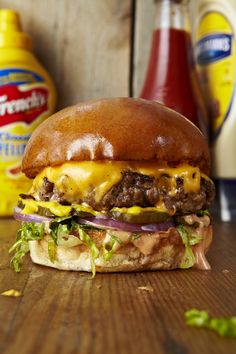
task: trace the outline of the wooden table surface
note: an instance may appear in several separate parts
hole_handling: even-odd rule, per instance
[[[27,256],[21,274],[16,274],[9,267],[8,248],[13,242],[18,224],[12,220],[0,220],[0,292],[13,288],[22,291],[23,297],[0,297],[0,354],[28,353],[41,354],[100,353],[119,354],[146,353],[187,354],[236,353],[236,339],[225,339],[207,330],[187,327],[184,322],[184,311],[193,307],[209,310],[212,315],[219,316],[236,315],[236,224],[215,224],[214,242],[208,256],[212,267],[211,271],[184,270],[122,274],[98,274],[92,281],[86,273],[66,272],[33,265]],[[152,287],[153,291],[137,290],[141,286]]]

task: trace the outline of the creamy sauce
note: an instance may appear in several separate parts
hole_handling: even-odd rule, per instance
[[[126,244],[130,242],[131,236],[132,234],[130,232],[122,231],[113,230],[111,231],[110,231],[106,233],[106,237],[113,235],[119,239],[123,244]]]
[[[108,232],[107,232],[104,240],[103,243],[105,246],[109,244],[112,239],[112,235],[113,236],[117,237],[120,241],[121,242],[115,242],[114,246],[113,247],[113,251],[116,252],[121,246],[126,244],[131,243],[144,255],[148,255],[152,254],[162,238],[165,238],[169,236],[169,232],[152,233],[148,234],[149,233],[141,234],[137,239],[133,240],[132,239],[132,233],[128,232],[118,231],[113,230]]]
[[[212,228],[210,225],[210,217],[206,215],[200,217],[195,214],[191,214],[183,217],[183,218],[187,224],[192,225],[198,222],[199,226],[194,232],[199,235],[202,236],[202,241],[192,247],[196,260],[196,262],[194,266],[195,268],[203,270],[207,270],[211,269],[211,267],[206,258],[205,254],[207,251],[211,243],[212,239]]]
[[[112,237],[114,236],[120,241],[115,241],[112,248],[113,252],[115,252],[124,244],[128,244],[130,241],[131,237],[131,233],[122,231],[111,230],[107,232],[106,231],[106,235],[104,239],[103,244],[105,248],[109,245],[112,240]]]
[[[208,270],[212,269],[206,258],[205,255],[211,243],[212,239],[212,228],[213,227],[209,226],[208,227],[202,228],[201,227],[196,230],[196,234],[197,233],[203,237],[203,241],[198,244],[192,247],[196,260],[195,268],[203,270]]]
[[[141,253],[145,255],[149,255],[153,253],[154,250],[158,245],[160,241],[161,237],[160,233],[153,233],[155,234],[148,235],[144,235],[140,236],[137,240],[133,241],[133,244],[138,248]]]
[[[148,234],[149,233],[143,234],[136,239],[132,241],[132,233],[119,231],[114,231],[110,232],[107,232],[104,241],[104,245],[109,244],[111,239],[111,235],[113,235],[120,239],[121,242],[116,242],[113,247],[113,251],[116,252],[121,246],[126,244],[131,243],[143,254],[146,256],[152,254],[158,246],[162,238],[170,237],[170,232],[159,232]],[[211,243],[212,239],[212,227],[210,225],[206,226],[199,227],[194,231],[202,237],[202,241],[198,244],[191,247],[193,251],[196,259],[195,268],[203,270],[207,270],[211,269],[205,255]],[[206,224],[208,224],[208,219],[210,220],[207,215],[206,218],[202,217],[205,221]],[[200,218],[196,216],[196,218]]]
[[[192,215],[183,216],[184,221],[190,225],[192,225],[197,222],[198,223],[200,227],[206,227],[210,225],[210,220],[209,216],[205,215],[200,217],[195,214],[190,214]]]

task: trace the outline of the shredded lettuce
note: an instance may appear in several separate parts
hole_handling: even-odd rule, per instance
[[[79,232],[78,243],[82,242],[90,249],[92,274],[94,278],[96,271],[95,260],[99,255],[99,251],[95,244],[86,231],[88,229],[97,229],[90,226],[80,225],[71,217],[55,218],[49,225],[50,232],[48,240],[48,253],[50,261],[54,263],[56,259],[56,253],[57,245],[61,244],[61,240],[66,236],[67,237],[74,231]],[[40,240],[44,238],[45,232],[45,224],[43,223],[25,222],[27,223],[23,223],[17,234],[16,242],[14,244],[10,249],[9,252],[16,252],[11,260],[11,266],[16,272],[20,272],[22,262],[23,258],[28,251],[29,253],[29,246],[28,242],[32,240]],[[76,240],[73,240],[74,245]]]
[[[53,221],[50,225],[50,236],[51,236],[48,240],[48,252],[49,258],[52,263],[54,263],[56,259],[56,251],[58,243],[58,239],[59,239],[68,234],[69,234],[70,231],[67,224],[61,224],[61,223],[57,221]],[[63,221],[65,220],[63,217]]]
[[[91,267],[93,278],[96,272],[95,260],[99,257],[99,250],[87,232],[88,229],[97,230],[94,227],[85,225],[79,225],[76,218],[72,216],[57,218],[50,222],[49,227],[50,230],[48,242],[48,254],[51,262],[55,262],[57,245],[61,244],[61,240],[69,235],[73,235],[73,232],[76,231],[78,235],[78,242],[82,242],[90,249]],[[16,241],[9,251],[10,252],[16,252],[11,261],[11,267],[17,272],[21,271],[20,270],[23,258],[29,250],[28,242],[32,240],[42,240],[45,234],[45,224],[41,223],[27,222],[28,223],[23,223],[21,228],[18,232]],[[191,228],[183,225],[178,225],[177,229],[185,247],[185,253],[180,268],[191,268],[195,263],[195,257],[191,247],[196,244],[202,241],[202,237],[194,232]],[[120,238],[110,233],[110,241],[104,245],[103,254],[104,261],[109,261],[118,247],[118,244],[122,244]],[[141,235],[137,233],[132,233],[130,240],[133,241],[137,240]],[[75,244],[74,239],[72,244]]]
[[[201,242],[203,238],[202,237],[202,236],[192,232],[189,232],[187,229],[188,237],[188,241],[190,246],[192,246],[197,244]]]
[[[28,242],[34,240],[40,240],[44,238],[45,232],[45,223],[24,222],[21,227],[18,231],[16,241],[10,249],[8,253],[15,252],[14,256],[11,260],[11,266],[16,272],[20,272],[22,262],[25,254],[29,252],[29,246]],[[66,220],[69,218],[59,218],[50,223],[50,230],[51,230],[48,241],[48,252],[49,258],[51,262],[55,262],[56,256],[56,250],[58,235],[62,235],[69,232],[68,225],[66,224],[61,224],[61,222]]]
[[[95,244],[89,236],[86,231],[87,227],[80,225],[74,221],[72,217],[65,217],[61,218],[57,218],[50,224],[51,236],[55,244],[54,248],[52,243],[48,246],[49,256],[51,261],[55,261],[56,247],[62,238],[68,235],[74,231],[78,231],[80,240],[90,249],[91,263],[92,275],[95,276],[96,270],[95,264],[95,260],[99,255],[99,251]],[[88,229],[91,229],[90,225]]]
[[[131,240],[130,238],[131,242],[137,240],[140,236],[140,234],[138,233],[134,233],[134,231],[131,235]]]
[[[96,259],[99,257],[99,251],[92,239],[90,237],[86,232],[84,228],[83,228],[78,225],[79,234],[81,241],[83,241],[86,246],[90,249],[90,257],[92,274],[92,278],[94,277],[96,273],[96,269],[95,260]]]
[[[178,225],[180,226],[177,226],[177,230],[180,236],[185,247],[185,251],[183,259],[180,265],[180,268],[185,269],[192,267],[195,263],[195,256],[191,247],[192,246],[202,241],[202,237],[199,235],[189,231],[189,228],[186,227],[182,225]]]
[[[32,222],[28,223],[23,223],[21,227],[18,231],[16,241],[12,247],[10,248],[9,253],[14,252],[16,252],[11,260],[11,265],[13,269],[17,272],[20,272],[22,262],[25,255],[25,254],[29,252],[29,246],[28,242],[32,240],[40,240],[43,238],[44,234],[44,225],[43,223],[39,224],[37,223]]]
[[[196,309],[192,309],[185,312],[185,320],[187,325],[192,326],[207,328],[216,332],[220,335],[222,336],[229,337],[236,337],[236,317],[214,317],[210,318],[207,311],[200,311]]]
[[[197,210],[197,214],[196,212],[197,216],[201,216],[200,217],[205,215],[210,216],[210,212],[207,210],[199,210],[198,212]]]
[[[67,224],[62,224],[61,221],[54,221],[50,223],[51,236],[53,239],[56,245],[58,244],[58,237],[62,237],[70,233],[70,226]]]
[[[110,233],[108,233],[110,237],[110,238],[109,242],[104,245],[103,257],[105,261],[109,261],[112,257],[115,251],[118,244],[122,244],[123,243],[120,239],[120,238]]]
[[[54,240],[55,239],[49,238],[48,241],[48,252],[49,258],[52,263],[54,263],[56,259],[56,251],[57,245]]]

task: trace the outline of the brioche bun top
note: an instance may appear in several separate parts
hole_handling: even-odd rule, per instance
[[[141,99],[125,98],[114,98],[89,101],[80,103],[62,110],[53,115],[43,122],[33,133],[27,145],[22,164],[22,171],[30,178],[34,178],[44,167],[60,165],[69,161],[90,161],[103,160],[126,161],[151,161],[159,163],[164,162],[171,164],[187,163],[199,167],[202,172],[208,174],[209,168],[209,153],[207,143],[201,131],[187,119],[180,114],[156,102]]]

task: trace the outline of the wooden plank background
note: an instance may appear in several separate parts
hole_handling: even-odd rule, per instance
[[[132,93],[134,97],[138,97],[141,91],[142,85],[144,81],[147,66],[148,62],[149,54],[151,47],[152,32],[154,27],[157,1],[155,0],[147,0],[145,1],[141,0],[137,0],[135,4],[135,12],[134,35],[134,47],[133,68],[133,72]]]
[[[35,53],[38,58],[51,74],[56,84],[59,95],[58,108],[92,98],[129,95],[130,85],[130,51],[132,8],[132,0],[23,0],[0,0],[0,8],[10,8],[19,11],[24,30],[32,35]]]
[[[133,95],[138,98],[146,70],[150,47],[156,7],[156,0],[28,0],[0,0],[0,8],[10,8],[19,11],[24,30],[32,36],[35,54],[52,76],[56,85],[59,96],[57,109],[74,103],[92,98],[123,96]]]

